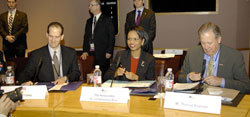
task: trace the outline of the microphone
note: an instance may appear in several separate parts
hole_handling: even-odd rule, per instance
[[[117,61],[115,69],[117,69],[119,67],[120,61],[120,56],[119,56]],[[114,80],[115,74],[112,78],[111,84],[110,86],[111,88]]]
[[[203,77],[205,72],[206,60],[204,59],[202,64],[202,68],[201,77]]]
[[[199,94],[200,93],[203,91],[203,79],[205,78],[203,78],[205,70],[206,61],[204,58],[202,65],[201,79],[199,82],[200,82],[198,86],[198,88],[197,88],[195,93]]]
[[[38,75],[40,70],[43,63],[43,60],[41,56],[38,64],[38,65],[36,69],[35,75],[33,80],[33,84],[38,81]]]

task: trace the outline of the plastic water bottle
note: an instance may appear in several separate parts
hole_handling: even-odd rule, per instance
[[[15,84],[14,71],[13,72],[12,66],[7,66],[6,77],[6,85],[14,85]]]
[[[100,69],[100,66],[99,65],[95,65],[95,69],[93,75],[93,79],[94,87],[101,87],[102,81],[102,73]]]
[[[172,68],[168,68],[167,71],[168,71],[165,76],[166,76],[165,89],[165,91],[172,91],[174,83],[174,74],[172,72]]]

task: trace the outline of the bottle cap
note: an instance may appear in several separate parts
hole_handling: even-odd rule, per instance
[[[172,72],[172,68],[168,68],[167,70],[168,72]]]
[[[95,68],[98,69],[101,67],[99,65],[95,65]]]
[[[12,66],[7,66],[7,69],[10,70],[12,69]]]

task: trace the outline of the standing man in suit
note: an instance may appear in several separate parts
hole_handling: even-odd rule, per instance
[[[221,43],[222,38],[220,30],[218,26],[210,22],[203,24],[200,28],[198,32],[201,44],[202,45],[194,47],[189,49],[184,61],[184,65],[182,67],[178,80],[180,82],[193,82],[202,80],[205,83],[212,86],[216,86],[224,88],[229,88],[238,90],[242,93],[249,93],[250,85],[249,78],[246,71],[244,62],[242,54],[238,51],[234,49],[228,47],[222,44]]]
[[[152,11],[148,9],[144,8],[144,0],[133,0],[134,4],[135,10],[132,11],[128,13],[126,17],[125,30],[125,35],[127,35],[130,28],[136,26],[142,26],[146,32],[147,32],[149,36],[149,40],[147,45],[145,46],[143,50],[151,54],[153,54],[153,41],[156,35],[156,24],[155,13]],[[128,45],[126,43],[127,49],[128,47]],[[126,42],[127,38],[127,36],[125,41]]]
[[[77,56],[76,51],[72,48],[61,45],[60,46],[60,42],[64,39],[64,29],[62,25],[58,22],[53,22],[48,25],[47,30],[48,45],[46,45],[38,49],[31,52],[29,59],[25,67],[23,72],[20,74],[19,81],[21,83],[24,85],[31,85],[35,82],[52,82],[55,84],[62,84],[66,82],[77,81],[79,80],[80,73],[77,61]],[[35,79],[32,78],[34,77]]]
[[[110,66],[110,58],[112,57],[115,39],[114,26],[112,22],[111,18],[105,15],[101,12],[101,4],[100,0],[90,0],[89,5],[89,10],[92,15],[92,17],[88,19],[86,23],[85,30],[83,48],[83,53],[81,56],[83,60],[87,60],[87,56],[91,55],[95,57],[94,64],[96,65],[100,65],[100,68],[102,72],[102,76],[104,75],[107,70]]]
[[[20,57],[24,57],[25,55],[25,49],[27,49],[26,34],[28,31],[28,21],[26,13],[20,11],[16,9],[17,4],[16,1],[17,0],[7,0],[7,5],[9,9],[8,11],[0,15],[0,35],[2,36],[3,40],[3,49],[6,60],[7,61],[11,58]]]

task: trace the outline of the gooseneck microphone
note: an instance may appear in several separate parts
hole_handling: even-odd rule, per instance
[[[40,57],[38,65],[36,69],[35,75],[33,80],[33,84],[34,83],[38,81],[38,75],[40,71],[41,67],[43,63],[43,61],[42,57]]]
[[[120,61],[120,56],[119,56],[117,61],[115,69],[117,69],[119,67]],[[114,76],[113,75],[110,87],[112,87],[113,81],[114,81],[115,73]]]

